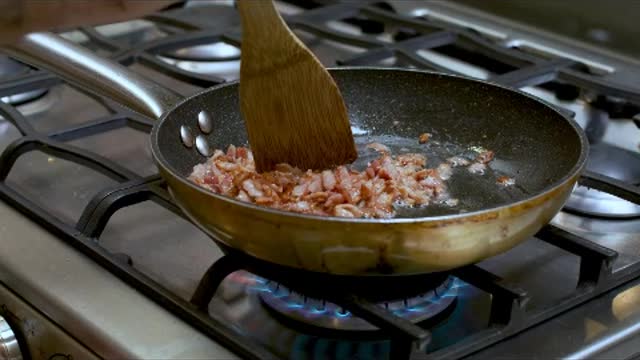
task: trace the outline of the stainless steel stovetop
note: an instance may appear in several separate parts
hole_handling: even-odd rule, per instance
[[[153,298],[160,292],[184,302],[190,299],[208,268],[224,255],[209,238],[168,208],[143,198],[113,212],[103,228],[86,223],[94,199],[105,189],[117,189],[122,180],[91,169],[79,161],[39,147],[18,157],[0,188],[0,284],[0,315],[8,318],[33,358],[72,355],[76,358],[231,358],[239,355],[228,342],[220,341],[175,312],[176,301]],[[581,63],[583,73],[594,74],[619,92],[602,100],[594,89],[565,86],[561,101],[551,90],[557,87],[523,86],[525,90],[574,113],[576,121],[587,130],[595,149],[590,168],[634,186],[640,183],[639,130],[631,119],[640,103],[640,62],[599,45],[588,44],[448,2],[402,1],[389,1],[399,14],[413,18],[412,25],[468,29],[485,41],[546,59],[561,57]],[[553,220],[553,225],[619,253],[611,267],[624,277],[623,285],[581,304],[495,344],[491,344],[471,354],[470,358],[630,358],[640,350],[640,271],[635,267],[640,258],[640,206],[611,195],[579,187],[563,212]],[[218,34],[239,25],[229,1],[197,1],[180,9],[141,20],[66,33],[67,37],[121,60],[133,53],[140,54],[132,68],[186,95],[222,80],[234,80],[239,72],[238,33]],[[40,72],[22,68],[17,78],[0,77],[0,96],[13,106],[0,106],[6,119],[11,108],[17,108],[33,129],[67,145],[62,151],[88,150],[146,181],[156,173],[147,144],[148,121],[141,119],[126,127],[121,108],[89,96]],[[305,331],[266,308],[265,295],[279,291],[262,278],[242,271],[228,275],[208,305],[208,312],[239,340],[264,349],[263,353],[285,358],[388,358],[392,345],[385,337],[353,336],[348,332]],[[544,316],[545,309],[553,309],[575,296],[580,272],[580,256],[534,238],[508,252],[476,265],[529,293],[523,310]],[[299,35],[328,67],[337,62],[371,64],[364,49],[379,46],[393,49],[392,45],[416,34],[404,24],[391,23],[380,32],[373,12],[370,19],[347,23],[332,20],[323,25],[351,39],[333,38],[313,27],[297,26]],[[475,334],[500,324],[489,324],[492,294],[456,278],[456,300],[441,321],[428,326],[432,339],[425,351],[436,357],[462,341],[472,342]],[[420,66],[425,64],[480,78],[494,78],[494,63],[463,57],[478,51],[462,52],[437,48],[393,53],[376,61],[385,66]],[[11,148],[24,136],[11,121],[0,121],[0,150]],[[126,272],[133,267],[148,286],[162,286],[154,294],[133,285]],[[303,11],[290,3],[279,3],[282,12],[293,17]],[[301,312],[300,297],[290,296],[288,306]],[[336,320],[352,315],[338,307],[330,316]],[[172,39],[171,51],[157,50],[165,39]],[[82,129],[90,122],[97,124],[88,131]],[[74,245],[74,237],[89,239]],[[115,257],[117,265],[105,265]],[[413,354],[422,358],[425,349]]]

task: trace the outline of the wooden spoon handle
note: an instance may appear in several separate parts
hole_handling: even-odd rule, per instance
[[[245,79],[255,76],[263,76],[277,70],[299,61],[301,58],[315,60],[315,58],[311,52],[290,30],[283,19],[279,14],[272,0],[239,0],[237,4],[242,23],[243,39],[241,48],[242,54],[242,73]],[[322,65],[318,61],[318,66]]]
[[[243,27],[241,51],[240,92],[240,105],[258,172],[272,170],[278,163],[286,163],[302,169],[323,169],[352,162],[357,156],[356,150],[345,105],[337,85],[317,58],[289,29],[277,10],[272,0],[239,0],[237,4]]]
[[[288,32],[286,24],[278,12],[272,0],[238,0],[237,6],[242,22],[242,32],[252,37],[257,36],[274,36],[273,32]]]

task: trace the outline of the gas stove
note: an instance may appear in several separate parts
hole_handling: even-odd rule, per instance
[[[286,1],[277,3],[290,26],[326,66],[368,65],[419,68],[461,74],[519,88],[572,115],[587,133],[591,146],[588,168],[562,212],[530,240],[499,256],[444,274],[338,281],[329,275],[290,272],[218,246],[188,221],[173,203],[152,161],[147,140],[153,121],[131,113],[108,100],[85,93],[50,74],[5,57],[0,62],[0,240],[0,355],[21,353],[36,358],[316,358],[359,359],[414,358],[631,358],[640,350],[640,160],[640,61],[606,47],[606,29],[594,29],[598,44],[452,2],[387,1]],[[139,20],[66,32],[62,35],[185,95],[239,77],[241,32],[233,1],[191,1]]]

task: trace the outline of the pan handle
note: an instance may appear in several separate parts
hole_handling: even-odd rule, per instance
[[[124,66],[101,57],[87,49],[52,33],[42,32],[27,34],[15,43],[4,47],[3,51],[9,55],[39,68],[51,71],[65,80],[85,90],[98,95],[107,97],[134,111],[157,120],[183,97],[176,93],[131,71]]]

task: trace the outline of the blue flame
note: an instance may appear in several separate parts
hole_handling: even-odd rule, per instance
[[[421,312],[425,311],[425,310],[427,306],[414,306],[406,308],[406,311],[411,312]]]
[[[304,307],[304,304],[293,302],[288,302],[287,305],[288,308],[293,309],[299,309]]]
[[[269,288],[266,286],[260,286],[256,285],[249,288],[249,291],[256,292],[265,292],[272,293],[273,291]]]
[[[457,295],[456,293],[448,292],[444,294],[439,297],[439,299],[454,297],[458,296]]]
[[[468,286],[468,284],[457,278],[453,278],[453,280],[451,284],[450,289],[455,289],[462,288]]]
[[[457,278],[453,278],[453,279],[450,283],[447,288],[447,292],[446,293],[439,296],[441,298],[445,298],[456,297],[458,294],[457,289],[463,288],[469,286],[468,284]]]
[[[394,315],[401,317],[406,314],[412,312],[423,312],[427,311],[429,305],[425,305],[427,306],[415,306],[399,309],[393,310]]]
[[[278,298],[283,298],[289,295],[289,292],[286,288],[278,286],[274,287],[273,283],[260,277],[254,276],[251,279],[251,283],[247,287],[247,292],[259,292],[270,293],[273,297]],[[248,278],[245,278],[244,281],[246,282]]]
[[[315,307],[312,307],[311,309],[311,313],[314,314],[322,314],[327,312],[327,308],[319,309]]]
[[[259,277],[252,277],[250,283],[247,287],[249,291],[268,293],[272,296],[281,300],[286,308],[298,311],[306,312],[311,316],[316,316],[322,314],[329,314],[334,317],[339,318],[345,318],[354,316],[349,311],[340,308],[332,304],[328,304],[320,309],[316,302],[308,303],[301,298],[284,287],[275,285],[274,283]],[[389,309],[395,315],[400,317],[409,316],[409,314],[429,312],[431,307],[440,303],[444,299],[456,297],[459,289],[470,285],[457,278],[452,278],[444,286],[422,297],[418,297],[410,300],[412,302],[421,301],[410,306],[406,303],[393,306]]]

